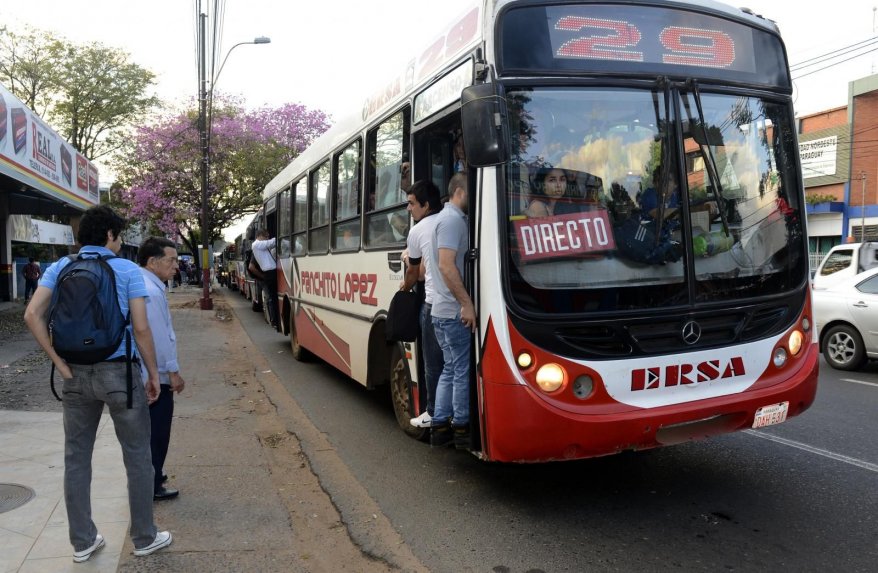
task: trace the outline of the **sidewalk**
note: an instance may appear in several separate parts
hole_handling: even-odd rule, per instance
[[[3,411],[0,415],[0,484],[16,484],[31,488],[36,496],[22,506],[0,514],[0,572],[41,572],[73,570],[72,549],[68,539],[67,520],[63,494],[64,440],[61,413]],[[100,425],[94,451],[94,476],[92,484],[93,517],[108,545],[91,560],[90,571],[110,572],[115,571],[127,532],[129,519],[125,473],[120,450],[109,416],[104,416]],[[0,491],[0,511],[3,504],[3,495]]]
[[[86,563],[74,564],[68,539],[62,488],[63,460],[63,431],[60,413],[0,411],[0,484],[20,484],[34,489],[37,496],[20,507],[0,514],[0,573],[39,571],[265,571],[290,572],[335,571],[375,572],[424,570],[381,513],[366,500],[359,505],[371,516],[367,525],[361,515],[341,517],[331,498],[333,486],[352,492],[362,487],[351,478],[338,485],[347,468],[334,467],[328,487],[312,470],[312,463],[300,447],[299,434],[311,444],[319,434],[285,391],[247,335],[224,297],[238,296],[218,287],[213,295],[215,311],[199,310],[200,289],[186,287],[169,294],[186,391],[176,398],[171,445],[166,466],[170,487],[180,489],[180,498],[155,503],[156,525],[174,533],[173,545],[146,558],[135,558],[128,534],[128,513],[124,467],[109,417],[105,415],[95,449],[92,491],[94,518],[107,545]],[[320,456],[335,455],[323,447]]]

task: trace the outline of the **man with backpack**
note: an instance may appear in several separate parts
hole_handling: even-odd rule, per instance
[[[40,267],[33,257],[30,257],[28,263],[23,268],[23,273],[25,281],[24,301],[26,305],[30,300],[30,296],[34,293],[38,285],[38,280],[41,275]]]
[[[146,313],[146,289],[139,268],[132,262],[116,256],[122,245],[122,230],[127,222],[106,205],[88,209],[81,219],[77,239],[81,247],[78,255],[62,258],[47,269],[25,313],[26,324],[63,379],[62,395],[65,448],[64,488],[70,541],[74,548],[73,562],[86,561],[105,544],[93,521],[90,496],[92,470],[91,459],[97,430],[104,405],[108,407],[122,451],[128,479],[131,536],[137,556],[145,556],[170,545],[173,539],[169,531],[158,531],[153,519],[153,472],[150,449],[150,421],[148,405],[159,397],[159,384],[154,345]],[[132,385],[132,361],[143,361],[148,374],[145,393],[141,384]],[[132,334],[140,357],[133,355]]]

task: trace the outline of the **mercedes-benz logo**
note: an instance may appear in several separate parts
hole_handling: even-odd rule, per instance
[[[682,327],[682,338],[685,343],[689,345],[693,345],[699,341],[702,333],[700,325],[694,321],[689,321]]]

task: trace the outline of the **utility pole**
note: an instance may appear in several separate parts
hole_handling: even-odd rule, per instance
[[[200,309],[205,310],[212,310],[213,306],[210,296],[209,242],[210,238],[209,226],[208,199],[209,145],[207,118],[207,101],[208,95],[207,88],[206,43],[207,13],[199,12],[198,34],[199,38],[199,60],[198,64],[199,78],[199,124],[202,159],[201,163],[202,217],[202,223],[201,227],[203,247],[201,259],[203,294],[200,300]]]

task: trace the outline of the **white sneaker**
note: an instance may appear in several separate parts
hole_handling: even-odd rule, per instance
[[[410,419],[410,424],[415,427],[422,428],[427,428],[431,427],[432,421],[431,417],[426,411],[419,416],[415,418]]]
[[[79,563],[86,561],[96,552],[106,544],[101,534],[98,533],[93,544],[85,550],[74,552],[73,559],[74,562]]]
[[[158,550],[171,545],[173,537],[169,531],[161,531],[158,532],[154,541],[149,546],[134,550],[134,556],[146,556],[151,554]]]

